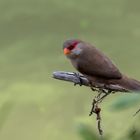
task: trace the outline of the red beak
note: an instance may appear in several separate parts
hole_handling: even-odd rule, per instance
[[[64,48],[64,53],[65,55],[70,54],[71,51],[67,48]]]

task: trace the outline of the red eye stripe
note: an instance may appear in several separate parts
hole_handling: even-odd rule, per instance
[[[67,48],[69,49],[70,50],[74,49],[79,42],[75,42]]]
[[[72,45],[67,48],[70,50],[71,50],[75,48],[76,47]]]
[[[73,46],[77,47],[75,46],[80,42],[74,42],[73,45]]]

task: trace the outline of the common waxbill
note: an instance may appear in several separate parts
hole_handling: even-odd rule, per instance
[[[111,60],[98,49],[94,47],[94,46],[90,44],[85,42],[78,39],[72,39],[64,42],[63,47],[64,54],[69,58],[73,66],[81,73],[92,83],[97,83],[107,85],[113,84],[121,86],[126,89],[132,91],[140,91],[140,82],[136,80],[129,78],[121,73],[117,67],[113,64]]]

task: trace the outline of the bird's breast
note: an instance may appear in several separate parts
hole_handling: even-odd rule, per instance
[[[78,70],[78,59],[71,59],[71,62],[74,67]]]

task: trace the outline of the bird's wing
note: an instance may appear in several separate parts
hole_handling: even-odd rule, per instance
[[[78,59],[77,67],[78,71],[79,71],[83,74],[85,74],[89,76],[93,76],[109,79],[119,79],[123,76],[122,75],[115,65],[112,63],[110,59],[106,56],[99,50],[93,47],[88,47],[90,48],[86,47],[88,48],[84,50],[86,52],[83,52],[80,59]]]

